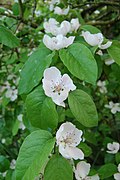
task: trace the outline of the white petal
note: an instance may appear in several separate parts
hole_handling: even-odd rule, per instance
[[[105,64],[109,66],[110,65],[114,63],[115,61],[112,59],[106,59],[105,62]]]
[[[89,174],[90,168],[90,164],[85,162],[86,161],[80,161],[77,165],[75,172],[75,176],[77,180],[77,177],[81,177],[83,179]]]
[[[115,173],[114,175],[114,179],[116,180],[120,180],[120,173]]]
[[[91,45],[91,46],[95,46],[100,45],[103,41],[103,35],[101,33],[93,34],[92,35],[89,31],[83,32],[85,31],[82,31],[82,35],[87,43]]]
[[[66,150],[65,146],[61,144],[59,146],[59,151],[62,156],[67,159],[71,159],[71,158]]]
[[[64,89],[64,90],[60,92],[60,94],[57,92],[55,92],[51,94],[51,99],[52,97],[53,103],[54,101],[56,105],[57,103],[57,105],[65,107],[65,104],[62,102],[67,99],[68,95],[68,90]]]
[[[56,139],[62,138],[60,139],[66,138],[66,135],[74,132],[75,127],[76,126],[69,122],[65,122],[67,123],[63,123],[60,127],[56,134]]]
[[[54,44],[52,38],[47,35],[44,35],[43,40],[43,42],[48,49],[52,50],[56,49],[54,47]]]
[[[106,152],[109,152],[107,153],[116,154],[119,150],[120,146],[119,143],[115,142],[111,143],[108,143],[107,146],[108,150],[111,150]]]
[[[72,44],[74,42],[75,36],[69,36],[71,37],[66,38],[68,37],[64,37],[64,39],[63,43],[64,43],[63,47],[67,47],[66,48]]]
[[[97,174],[93,176],[90,176],[90,180],[100,180],[100,178]]]
[[[101,48],[99,49],[106,49],[110,47],[112,43],[111,41],[108,41],[106,44],[98,46]]]
[[[63,83],[66,89],[67,87],[68,91],[72,90],[73,92],[76,88],[76,87],[73,83],[72,79],[66,74],[65,73],[62,77],[63,81]]]
[[[70,32],[71,28],[71,26],[69,22],[67,21],[63,21],[60,26],[60,30],[59,34],[61,34],[65,36],[66,34]]]
[[[76,128],[74,130],[70,135],[70,137],[72,141],[71,146],[75,147],[81,142],[82,138],[81,137],[83,133],[82,131]]]
[[[71,31],[77,31],[80,26],[80,24],[78,18],[74,18],[76,19],[72,19],[71,22]]]
[[[120,162],[118,165],[118,170],[120,173]]]
[[[53,66],[54,67],[52,67],[45,69],[44,74],[44,79],[45,79],[49,81],[53,81],[54,82],[59,81],[59,80],[61,77],[61,72],[60,72],[58,68],[57,70],[57,68]]]
[[[84,159],[84,154],[79,148],[75,147],[67,147],[67,145],[65,149],[69,155],[70,159],[72,159],[72,158],[76,160],[79,159],[81,160]]]

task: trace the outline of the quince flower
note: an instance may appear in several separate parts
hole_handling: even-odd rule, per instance
[[[105,107],[111,109],[111,113],[113,114],[116,114],[116,112],[120,112],[120,103],[113,103],[111,100],[108,105],[106,103]]]
[[[82,140],[81,135],[82,137],[82,131],[76,128],[75,125],[74,125],[70,122],[65,122],[67,123],[63,123],[60,127],[56,134],[57,147],[58,145],[59,147],[59,151],[62,156],[68,159],[72,159],[72,158],[76,160],[79,159],[84,159],[84,155],[82,151],[78,148],[76,147],[80,142]]]
[[[88,31],[84,32],[85,31],[82,31],[82,35],[87,43],[92,46],[97,46],[97,44],[99,48],[102,49],[106,49],[110,47],[112,43],[113,42],[109,41],[105,44],[102,44],[104,39],[103,35],[101,34],[103,33],[92,34]]]
[[[60,106],[61,106],[65,107],[65,103],[63,101],[67,99],[68,95],[70,90],[72,90],[72,91],[76,89],[76,87],[73,83],[73,82],[70,77],[66,74],[65,74],[62,76],[60,71],[55,67],[49,67],[51,68],[47,68],[44,72],[44,77],[42,81],[43,83],[43,88],[45,92],[45,94],[49,97],[51,97],[54,103]]]
[[[105,93],[107,93],[106,82],[104,81],[99,80],[97,83],[98,88],[99,86],[99,91],[104,94]]]
[[[66,8],[62,9],[58,6],[57,5],[54,9],[54,14],[61,15],[67,15],[69,11],[69,6],[65,9]]]
[[[44,22],[43,26],[44,26],[46,34],[47,33],[51,33],[52,35],[56,35],[55,36],[60,34],[65,35],[69,32],[70,32],[71,28],[71,24],[67,21],[63,21],[60,25],[59,22],[57,22],[54,18],[50,18],[48,22]]]
[[[107,151],[108,153],[115,154],[119,151],[120,145],[119,143],[115,142],[111,143],[109,143],[108,142],[107,147],[109,151]]]
[[[51,38],[50,36],[46,35],[44,35],[43,40],[43,42],[48,49],[53,50],[58,50],[66,47],[66,48],[73,43],[73,42],[75,38],[76,37],[72,36],[68,37],[68,38],[64,36],[61,34],[59,35],[55,36],[57,37],[53,37]]]
[[[73,19],[70,21],[71,25],[71,31],[75,31],[76,32],[80,26],[80,24],[78,18],[74,18],[76,19]]]
[[[98,175],[97,174],[92,176],[88,176],[88,175],[90,171],[90,167],[91,165],[90,164],[85,162],[86,161],[82,161],[78,163],[76,167],[75,174],[76,179],[79,180],[99,180],[100,179]]]
[[[120,180],[120,164],[118,164],[118,173],[115,173],[114,175],[114,179],[116,180]]]

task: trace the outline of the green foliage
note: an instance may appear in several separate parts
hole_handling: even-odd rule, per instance
[[[46,180],[62,180],[60,179],[65,180],[69,180],[67,179],[72,180],[73,178],[72,168],[71,166],[67,160],[58,155],[54,155],[49,161],[45,169],[45,173],[44,178]]]
[[[42,169],[42,168],[45,164],[48,159],[48,157],[51,152],[55,142],[50,133],[46,131],[42,130],[37,130],[30,134],[25,140],[20,149],[20,150],[17,161],[16,168],[16,179],[19,180],[25,180],[29,179],[34,180],[39,174],[39,173]]]
[[[83,80],[90,83],[95,84],[95,83],[97,79],[97,65],[95,60],[91,52],[85,45],[78,43],[74,43],[66,50],[64,49],[60,50],[60,57],[64,64],[72,74],[81,80]]]
[[[0,26],[0,43],[1,43],[11,48],[14,48],[20,45],[20,43],[19,39],[14,36],[12,32],[5,27],[1,25]]]
[[[110,163],[108,164],[106,164],[102,166],[101,167],[98,171],[98,175],[99,174],[101,179],[105,179],[110,177],[117,172],[117,168],[114,164]]]
[[[69,105],[72,112],[76,119],[83,125],[87,127],[90,127],[97,126],[98,122],[98,118],[96,108],[94,103],[89,95],[85,92],[81,90],[77,90],[75,91],[70,93],[69,97],[68,98]]]
[[[51,98],[45,96],[42,86],[38,86],[38,87],[33,90],[35,91],[33,91],[27,96],[26,101],[27,114],[28,118],[33,126],[38,127],[42,129],[50,130],[51,129],[55,129],[57,127],[58,121],[58,116],[55,105],[54,104]]]
[[[37,51],[32,54],[25,64],[23,68],[21,73],[21,77],[19,85],[19,93],[22,94],[26,94],[30,92],[34,87],[38,85],[38,84],[42,78],[44,70],[48,67],[49,67],[52,61],[52,57],[54,56],[54,51],[52,54],[50,50],[45,47],[40,47]]]
[[[120,65],[120,53],[119,55],[120,49],[120,42],[116,40],[115,39],[112,43],[112,45],[108,48],[108,52],[110,56],[114,59],[117,64]]]

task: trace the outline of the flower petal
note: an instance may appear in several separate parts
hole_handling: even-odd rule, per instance
[[[113,42],[109,41],[107,43],[99,46],[101,50],[102,49],[106,49],[110,47],[112,43]]]
[[[84,159],[84,154],[80,149],[76,147],[72,147],[66,146],[65,150],[68,152],[70,159],[72,159],[72,158],[76,160],[79,159],[81,160]]]
[[[73,83],[72,79],[66,74],[65,73],[62,77],[63,81],[63,83],[66,89],[68,89],[68,91],[72,90],[72,91],[76,89],[76,87]]]
[[[114,175],[114,179],[116,180],[120,180],[120,173],[115,173]]]
[[[90,168],[90,164],[85,162],[86,161],[80,161],[77,165],[76,167],[75,174],[76,179],[78,180],[78,176],[79,177],[83,179],[89,174]]]
[[[100,45],[103,41],[103,35],[101,33],[93,34],[92,35],[89,31],[83,32],[85,31],[82,31],[82,35],[87,43],[91,45],[91,46],[95,46]]]

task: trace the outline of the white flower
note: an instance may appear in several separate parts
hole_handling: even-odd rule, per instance
[[[103,35],[101,34],[103,33],[92,34],[88,31],[84,32],[85,31],[82,31],[82,35],[87,43],[92,46],[97,46],[101,49],[106,49],[111,46],[112,42],[110,41],[109,40],[106,44],[102,44],[104,39]]]
[[[12,160],[10,164],[10,169],[15,169],[16,161],[17,160],[13,159]]]
[[[19,114],[17,117],[18,121],[20,122],[19,125],[19,129],[25,130],[24,129],[26,128],[23,123],[23,114]]]
[[[116,112],[120,112],[120,103],[113,103],[111,100],[108,105],[106,103],[105,107],[111,109],[111,113],[113,114],[116,114]]]
[[[68,37],[68,38],[60,34],[60,35],[55,36],[57,37],[52,37],[52,38],[49,36],[48,35],[44,35],[43,40],[43,44],[44,42],[45,46],[51,50],[58,50],[66,47],[66,48],[73,43],[73,42],[75,38],[76,37],[72,36]]]
[[[11,87],[13,88],[9,87],[6,92],[5,95],[5,96],[11,100],[11,101],[15,101],[17,99],[18,95],[18,90],[14,88],[16,87]]]
[[[115,173],[114,175],[114,179],[116,180],[120,180],[120,164],[118,164],[118,173]]]
[[[98,88],[99,86],[99,91],[104,94],[105,93],[107,93],[106,82],[104,81],[99,80],[97,83]]]
[[[62,9],[60,7],[56,6],[54,9],[54,14],[61,15],[67,15],[69,11],[69,6],[65,9],[66,8]]]
[[[91,165],[90,164],[85,162],[86,161],[82,161],[78,163],[76,167],[75,174],[76,179],[79,180],[99,180],[100,179],[98,175],[97,174],[93,176],[88,176],[88,173],[89,175]]]
[[[110,65],[114,63],[115,62],[114,59],[106,59],[105,62],[105,64],[109,66]]]
[[[49,97],[51,97],[54,103],[60,106],[61,106],[65,107],[65,103],[63,101],[67,99],[68,95],[70,90],[72,90],[72,91],[76,89],[76,87],[73,83],[73,82],[70,77],[66,74],[65,74],[62,76],[60,71],[55,67],[49,67],[51,68],[47,68],[44,72],[44,77],[42,81],[43,83],[43,88],[45,92],[45,94]]]
[[[59,4],[60,2],[60,0],[53,0],[47,3],[49,3],[49,10],[52,11],[53,11],[54,7],[55,4]]]
[[[99,10],[95,10],[94,13],[95,14],[100,14],[100,11]]]
[[[74,160],[80,159],[84,159],[84,155],[82,151],[78,148],[76,146],[81,142],[82,138],[81,139],[82,133],[82,131],[76,128],[72,123],[68,122],[64,123],[60,126],[60,127],[56,134],[57,147],[58,145],[59,147],[59,151],[62,156],[68,159],[76,159]]]
[[[115,154],[119,151],[120,145],[119,143],[115,142],[111,143],[109,143],[108,142],[107,147],[109,151],[107,151],[108,153]]]
[[[59,22],[57,22],[54,18],[50,18],[48,22],[44,22],[43,26],[44,26],[46,34],[47,33],[51,33],[52,35],[56,35],[55,36],[60,34],[65,35],[69,32],[70,32],[71,28],[71,24],[67,21],[63,21],[60,25]]]
[[[78,18],[74,18],[76,19],[72,19],[70,23],[71,23],[71,31],[75,31],[76,32],[80,26],[80,24]]]

